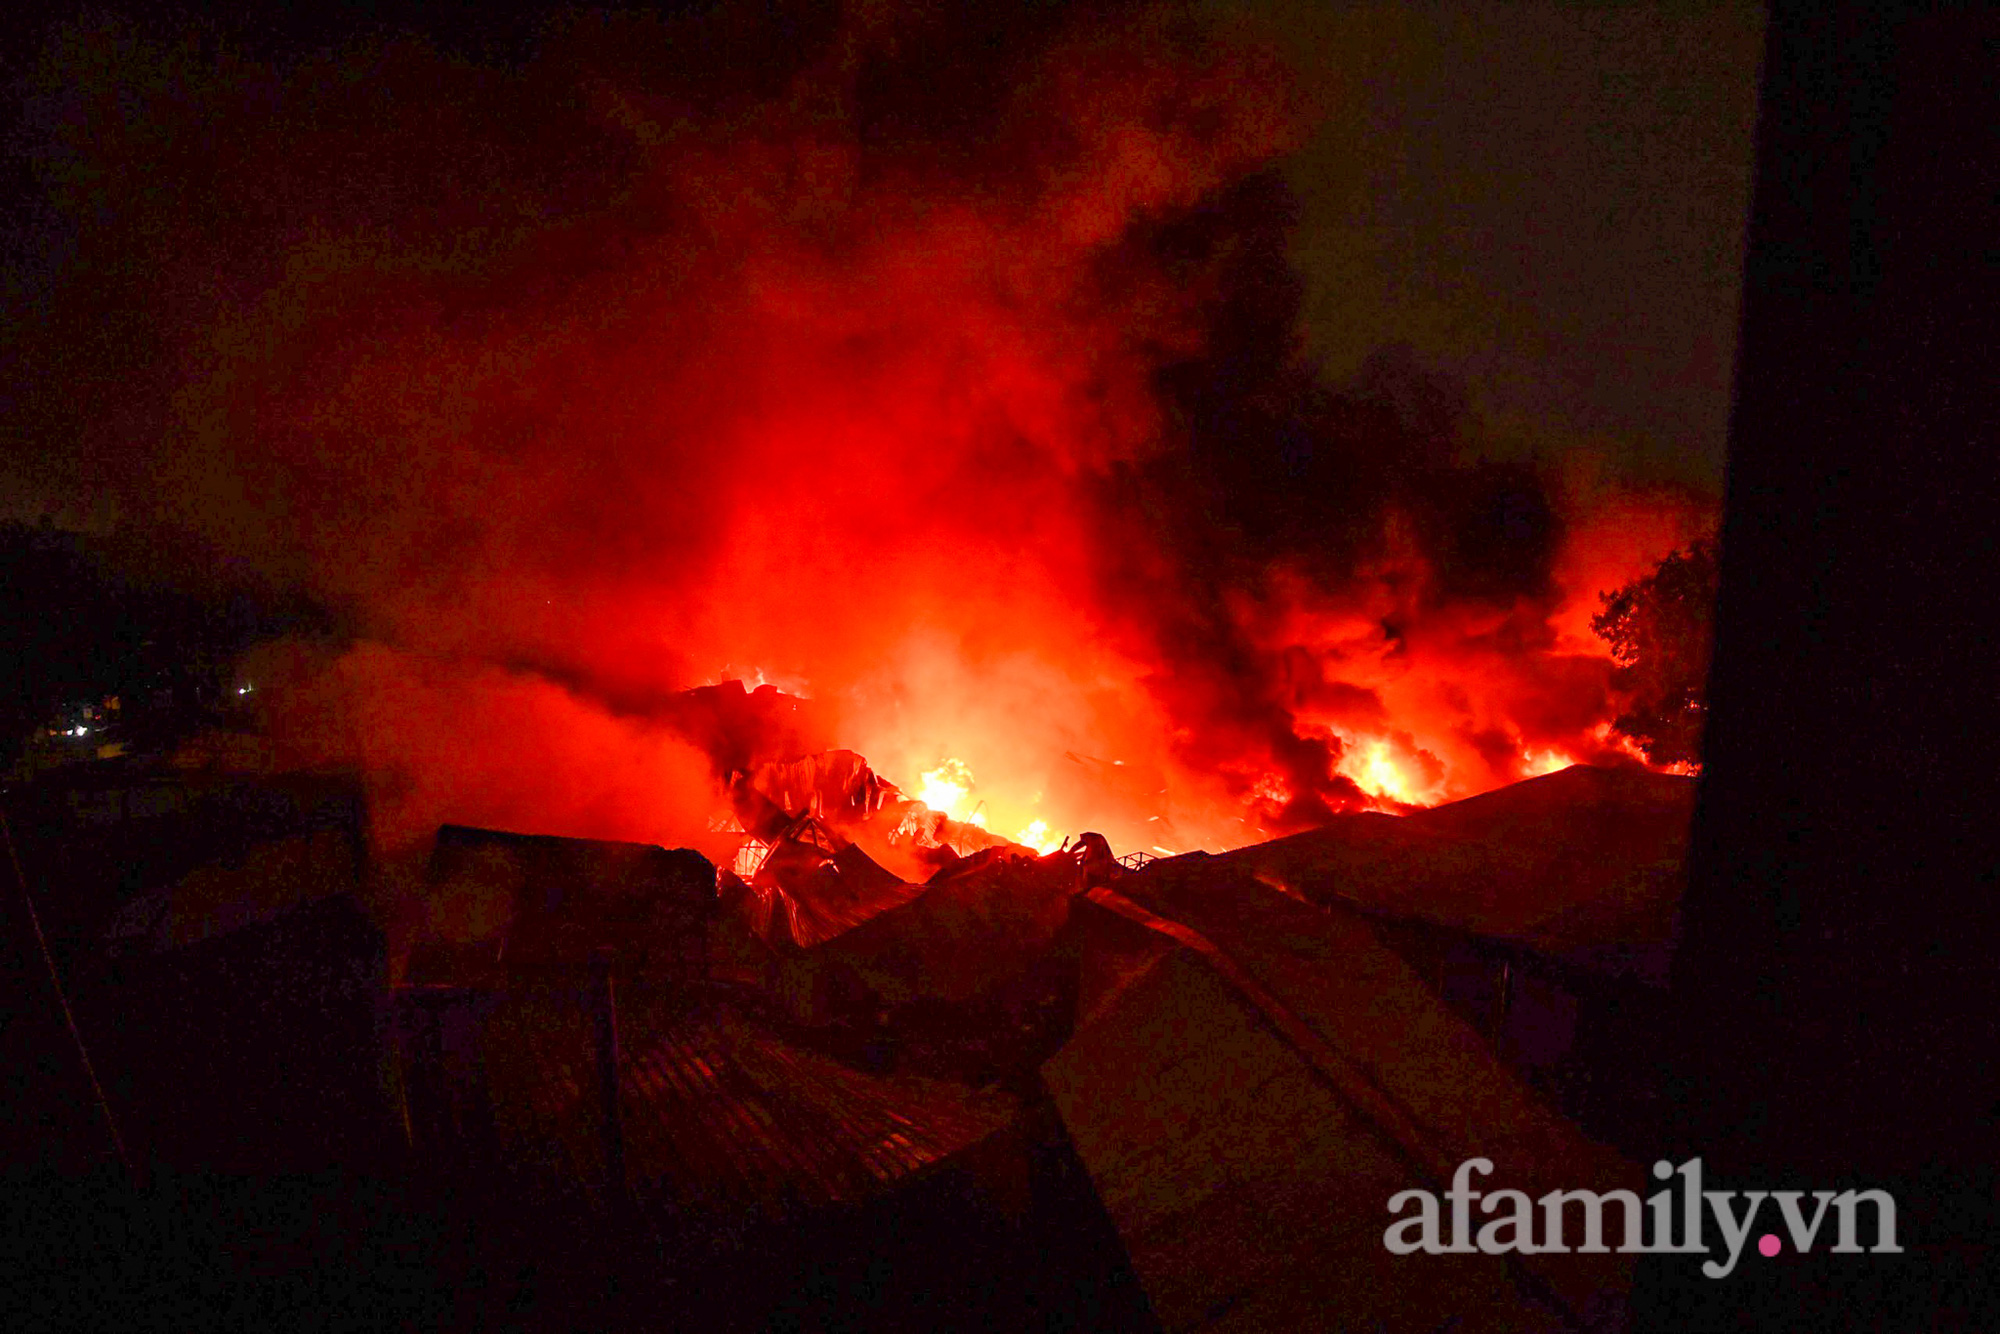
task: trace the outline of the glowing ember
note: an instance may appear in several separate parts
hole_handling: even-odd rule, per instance
[[[754,877],[770,851],[770,844],[750,838],[740,845],[731,861],[730,868],[734,874],[747,881]]]

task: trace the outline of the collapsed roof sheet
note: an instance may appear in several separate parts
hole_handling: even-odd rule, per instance
[[[700,855],[646,844],[519,833],[445,824],[438,831],[428,873],[434,882],[489,870],[500,870],[526,897],[523,904],[551,912],[568,905],[578,909],[662,893],[698,893]]]
[[[805,816],[836,822],[862,821],[899,795],[897,788],[875,774],[862,756],[851,750],[831,750],[786,761],[763,764],[745,775],[736,793],[739,818],[751,832],[774,833],[772,809],[787,819]],[[768,808],[746,799],[753,793],[769,803]]]
[[[1578,766],[1455,803],[1402,817],[1374,814],[1343,815],[1322,828],[1226,854],[1224,860],[1249,868],[1265,882],[1318,903],[1343,903],[1369,911],[1521,942],[1550,955],[1586,962],[1625,947],[1662,947],[1671,940],[1684,878],[1695,786],[1692,779],[1643,771]]]
[[[893,1006],[920,999],[964,1001],[1026,967],[1050,946],[1068,917],[1070,901],[1082,886],[1076,861],[1061,852],[1038,858],[997,848],[971,857],[935,875],[915,896],[828,943],[828,958],[852,969],[880,997]]]
[[[874,863],[858,845],[846,844],[829,856],[822,842],[788,836],[769,848],[747,883],[737,877],[728,888],[723,908],[755,937],[772,947],[806,949],[818,946],[920,895],[923,887],[903,881]]]
[[[166,952],[262,923],[334,896],[356,892],[361,882],[361,858],[356,839],[343,830],[321,829],[254,845],[246,851],[202,865],[171,886],[149,892],[128,902],[113,918],[106,935],[115,952]]]
[[[1197,856],[1162,863],[1090,894],[1079,906],[1090,1009],[1071,1042],[1043,1067],[1045,1080],[1166,1329],[1393,1328],[1556,1329],[1620,1301],[1630,1282],[1630,1256],[1570,1254],[1557,1266],[1486,1254],[1396,1257],[1383,1246],[1390,1197],[1409,1187],[1442,1191],[1456,1163],[1481,1155],[1497,1164],[1489,1189],[1641,1189],[1642,1172],[1562,1121],[1484,1051],[1479,1040],[1352,912],[1326,912],[1271,890],[1242,862]]]
[[[428,892],[439,915],[439,942],[477,950],[490,945],[509,962],[580,963],[597,945],[630,946],[652,938],[692,932],[716,905],[715,869],[700,853],[642,844],[524,834],[448,825],[440,828],[426,874]]]

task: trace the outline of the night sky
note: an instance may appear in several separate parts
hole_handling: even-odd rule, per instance
[[[1401,340],[1466,377],[1495,424],[1524,443],[1552,449],[1583,439],[1609,450],[1625,468],[1717,486],[1722,474],[1749,191],[1762,20],[1755,5],[1383,3],[1351,6],[1250,6],[1279,25],[1295,65],[1328,98],[1333,113],[1286,169],[1304,209],[1292,252],[1308,283],[1309,338],[1332,375],[1350,370],[1378,343]]]

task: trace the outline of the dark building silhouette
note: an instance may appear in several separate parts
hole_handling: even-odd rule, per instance
[[[1996,973],[1996,775],[1990,730],[2000,655],[1991,627],[2000,551],[1992,361],[1994,199],[2000,195],[2000,108],[1991,71],[2000,18],[1990,7],[1778,5],[1769,28],[1734,416],[1707,758],[1695,827],[1683,942],[1676,962],[1682,1145],[1737,1188],[1881,1186],[1895,1194],[1905,1255],[1753,1266],[1730,1285],[1707,1284],[1657,1261],[1642,1326],[1787,1328],[1992,1326],[1995,1144],[2000,1141],[2000,973]]]

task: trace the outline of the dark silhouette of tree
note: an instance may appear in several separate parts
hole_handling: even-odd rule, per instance
[[[1712,651],[1718,579],[1717,551],[1710,541],[1668,555],[1653,573],[1601,598],[1605,609],[1592,620],[1592,629],[1608,643],[1617,666],[1613,684],[1626,693],[1629,706],[1613,726],[1634,740],[1652,763],[1699,764],[1706,711],[1706,680]]]

